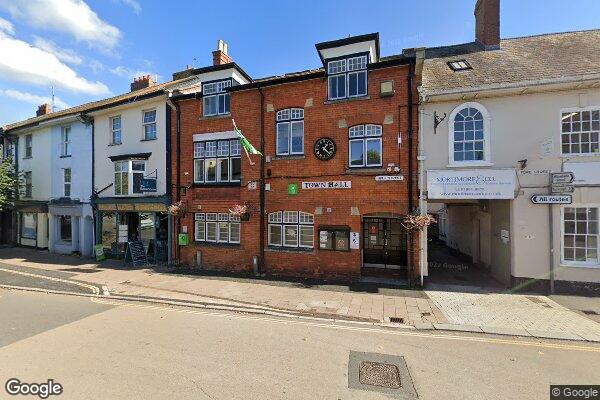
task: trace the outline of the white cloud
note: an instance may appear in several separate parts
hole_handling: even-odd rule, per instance
[[[86,93],[92,95],[104,95],[110,93],[108,87],[99,81],[92,82],[78,75],[76,71],[60,61],[54,54],[32,46],[26,42],[8,37],[0,36],[0,75],[5,79],[49,87],[52,83],[57,87],[61,87],[76,92]]]
[[[110,72],[118,76],[132,80],[134,78],[146,75],[149,75],[157,82],[163,78],[161,76],[155,73],[144,70],[140,70],[132,69],[122,66],[118,66],[111,69],[110,68]]]
[[[51,30],[66,33],[74,37],[77,41],[86,43],[91,47],[107,51],[113,50],[119,42],[122,35],[119,29],[102,20],[83,0],[0,0],[0,9],[6,10],[13,18],[21,20],[38,29]]]
[[[15,33],[14,27],[12,23],[9,21],[0,17],[0,33],[4,33],[10,35],[14,35]]]
[[[87,64],[90,69],[95,73],[99,72],[104,70],[104,66],[100,61],[92,59]]]
[[[52,100],[51,96],[41,96],[33,94],[27,92],[23,92],[16,90],[12,89],[0,90],[0,95],[2,95],[22,102],[29,103],[35,105],[40,105],[46,103],[52,104]],[[54,105],[60,109],[65,109],[71,107],[63,101],[56,95],[54,98]]]
[[[83,58],[74,51],[69,49],[62,49],[53,42],[45,39],[35,35],[34,40],[34,45],[39,48],[47,52],[55,55],[59,60],[69,64],[75,65],[79,65],[83,62]]]
[[[141,13],[142,9],[140,4],[135,0],[113,0],[116,2],[121,2],[121,3],[130,7],[131,7],[134,13],[139,15]]]

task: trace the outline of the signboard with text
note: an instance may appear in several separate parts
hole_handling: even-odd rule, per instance
[[[572,204],[572,195],[533,195],[531,198],[532,203],[537,204]]]
[[[155,178],[144,178],[140,180],[140,190],[143,192],[157,192],[157,179]]]
[[[469,170],[431,170],[427,171],[427,195],[429,199],[514,199],[516,186],[516,174],[514,169],[471,169]]]
[[[351,188],[351,181],[326,181],[322,182],[302,182],[302,189],[347,189]]]

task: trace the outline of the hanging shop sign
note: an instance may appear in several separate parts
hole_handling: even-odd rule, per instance
[[[142,178],[140,181],[140,190],[143,192],[157,192],[157,179],[155,178]]]
[[[404,179],[403,175],[378,175],[380,176],[375,176],[375,181],[379,181],[377,182],[384,181],[403,181]]]
[[[323,182],[302,182],[302,189],[350,189],[352,181],[325,181]]]
[[[516,177],[515,169],[473,169],[471,170],[433,170],[427,171],[427,195],[429,199],[515,199]]]
[[[533,204],[572,204],[572,195],[534,195],[530,198]]]

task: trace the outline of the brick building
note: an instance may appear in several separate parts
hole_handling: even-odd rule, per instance
[[[195,92],[173,92],[172,138],[173,150],[173,202],[181,201],[187,213],[176,222],[176,231],[189,234],[189,244],[175,246],[175,259],[183,264],[203,268],[288,276],[353,279],[372,273],[404,278],[418,276],[418,240],[401,225],[402,218],[417,206],[416,139],[411,138],[417,130],[415,57],[409,54],[380,57],[378,34],[369,34],[316,44],[323,68],[260,79],[251,80],[227,54],[226,44],[214,52],[214,66],[178,72],[174,78],[195,74],[203,83]],[[264,155],[246,156],[233,129],[232,118],[247,139]],[[240,217],[229,212],[236,206],[246,206],[248,213]]]

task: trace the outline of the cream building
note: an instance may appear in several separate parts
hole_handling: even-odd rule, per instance
[[[587,291],[600,292],[600,268],[598,228],[600,209],[600,30],[552,34],[499,40],[499,6],[497,0],[479,0],[476,7],[477,40],[469,44],[425,49],[422,75],[420,117],[420,162],[422,210],[437,214],[439,235],[448,247],[465,255],[503,285],[525,290]],[[551,173],[572,172],[574,176],[573,189],[567,184],[557,185],[551,193]],[[549,200],[566,204],[533,204],[549,198],[534,195],[561,194]],[[424,276],[436,273],[425,268]]]

